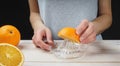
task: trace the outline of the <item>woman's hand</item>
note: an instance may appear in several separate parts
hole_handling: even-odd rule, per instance
[[[97,33],[95,31],[94,24],[93,23],[88,21],[89,20],[83,20],[76,28],[76,33],[80,35],[80,42],[82,43],[86,43],[84,44],[89,43],[90,43],[94,41],[95,39],[96,41],[96,37]]]
[[[47,27],[43,25],[43,26],[38,29],[35,31],[34,30],[34,34],[32,38],[33,42],[36,46],[42,48],[40,49],[48,50],[52,50],[50,49],[54,46],[52,38],[51,32]]]

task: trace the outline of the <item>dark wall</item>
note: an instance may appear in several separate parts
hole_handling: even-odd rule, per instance
[[[9,24],[16,26],[20,31],[21,33],[22,39],[31,39],[32,37],[33,32],[29,21],[29,11],[28,4],[27,0],[2,0],[2,2],[0,2],[0,26],[4,25]]]
[[[119,8],[120,4],[120,0],[112,0],[112,10],[113,22],[111,27],[102,34],[104,39],[112,39],[116,40],[120,39],[120,6]]]
[[[27,0],[2,0],[2,2],[0,2],[0,26],[4,25],[9,24],[16,26],[20,31],[22,36],[22,39],[31,39],[33,34],[33,31],[30,24],[29,19],[29,9]],[[111,27],[109,29],[102,33],[104,39],[120,39],[120,10],[119,6],[120,6],[119,2],[120,4],[119,0],[112,0],[112,5],[113,19],[113,23]]]

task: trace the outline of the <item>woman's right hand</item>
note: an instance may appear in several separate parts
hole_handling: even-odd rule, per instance
[[[46,27],[43,23],[43,21],[40,15],[40,13],[37,0],[29,0],[30,14],[30,20],[32,27],[34,31],[34,34],[32,38],[33,42],[36,46],[41,48],[42,49],[46,50],[50,50],[52,46],[53,47],[54,46],[52,38],[52,35],[50,29]],[[44,42],[44,40],[45,38],[47,42]]]
[[[54,46],[53,42],[54,43],[52,39],[52,35],[50,29],[43,25],[40,27],[40,28],[34,31],[34,34],[32,38],[33,42],[35,45],[36,46],[42,48],[40,49],[48,50],[52,50],[50,49]]]

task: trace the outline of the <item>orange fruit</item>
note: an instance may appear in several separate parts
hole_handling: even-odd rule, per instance
[[[17,46],[21,38],[20,32],[19,31],[15,26],[11,25],[5,25],[1,27],[0,28],[0,43],[7,43]]]
[[[80,36],[76,34],[76,32],[75,28],[69,27],[64,27],[66,28],[62,28],[58,33],[58,36],[61,38],[69,40],[73,42],[75,42],[80,43],[80,39],[79,41]]]
[[[6,43],[0,43],[0,66],[22,66],[23,65],[24,57],[21,51],[20,52],[20,48],[19,50],[16,46]]]

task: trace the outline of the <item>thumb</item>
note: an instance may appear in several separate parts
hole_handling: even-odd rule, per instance
[[[83,20],[82,20],[80,24],[76,27],[76,32],[79,36],[80,35],[85,31],[88,26],[88,21],[89,20],[85,19]]]

